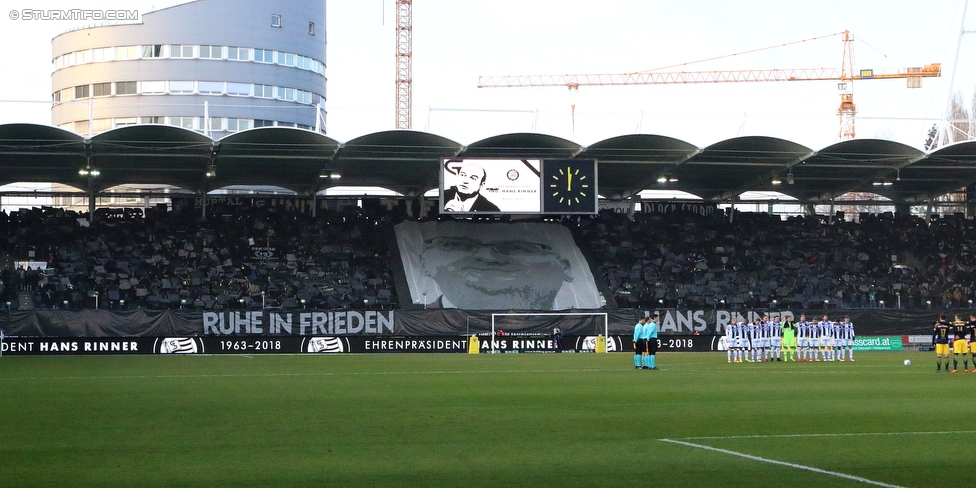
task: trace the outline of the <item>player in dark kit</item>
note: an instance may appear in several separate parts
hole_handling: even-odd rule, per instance
[[[941,371],[942,361],[943,356],[946,360],[946,371],[949,371],[948,366],[949,344],[951,336],[951,325],[946,319],[946,315],[941,315],[939,321],[935,323],[933,334],[933,343],[937,358],[937,372]]]
[[[957,316],[952,324],[953,344],[952,342],[953,360],[953,368],[951,373],[956,373],[958,370],[958,358],[963,355],[964,367],[964,372],[968,373],[968,359],[965,355],[968,351],[969,347],[967,339],[969,336],[969,326]],[[976,363],[973,368],[976,369]]]
[[[976,374],[976,314],[971,314],[970,319],[967,325],[969,332],[970,341],[969,346],[970,352],[972,357],[972,361],[974,365],[972,372]]]

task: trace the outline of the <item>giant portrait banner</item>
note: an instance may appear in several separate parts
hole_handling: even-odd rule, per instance
[[[479,223],[462,221],[430,222],[405,221],[395,226],[396,240],[408,286],[410,302],[436,308],[454,308],[472,310],[537,310],[600,309],[603,301],[587,262],[568,229],[558,224],[530,223]]]

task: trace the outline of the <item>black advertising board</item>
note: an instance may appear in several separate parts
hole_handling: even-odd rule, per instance
[[[176,337],[87,338],[69,337],[12,337],[6,336],[0,346],[3,356],[44,355],[122,355],[145,354],[316,354],[427,353],[468,353],[472,340],[466,336],[399,337],[394,336],[261,336],[215,337],[208,336]],[[476,343],[480,353],[593,353],[598,340],[596,335],[581,336],[568,335],[559,340],[546,336],[534,335],[516,336],[478,337]],[[667,336],[659,339],[661,352],[693,352],[722,350],[720,336]],[[633,352],[633,344],[629,336],[611,335],[607,341],[608,352]]]

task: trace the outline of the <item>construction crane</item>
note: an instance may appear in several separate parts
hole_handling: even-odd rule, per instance
[[[843,55],[841,68],[776,69],[708,71],[651,71],[617,74],[539,75],[493,76],[479,76],[478,88],[517,87],[538,87],[565,86],[574,92],[581,86],[686,84],[742,82],[799,81],[818,81],[829,80],[838,81],[838,88],[841,93],[841,101],[837,113],[840,119],[839,140],[853,139],[855,135],[854,118],[857,110],[853,100],[853,81],[901,78],[907,79],[907,88],[920,88],[921,78],[941,76],[941,65],[937,63],[903,69],[896,73],[876,73],[870,69],[862,69],[853,74],[853,36],[846,30],[838,33],[697,61],[685,65],[714,60],[843,34]],[[575,118],[575,103],[571,107]]]
[[[412,0],[396,0],[396,37],[395,124],[396,129],[411,129],[412,125]]]

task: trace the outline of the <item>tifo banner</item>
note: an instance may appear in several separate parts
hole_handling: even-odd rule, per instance
[[[596,310],[574,310],[566,313],[529,311],[523,313],[445,309],[409,310],[290,310],[269,309],[241,311],[142,310],[122,311],[96,310],[67,311],[63,310],[5,310],[0,313],[0,328],[6,336],[111,338],[209,336],[217,337],[264,336],[408,336],[421,337],[471,335],[490,332],[494,314],[496,329],[537,334],[550,334],[556,326],[566,335],[591,336],[602,334],[630,336],[638,318],[656,312],[660,312],[659,332],[662,337],[723,335],[728,325],[738,320],[750,321],[764,313],[751,311],[662,309],[656,310],[624,309],[606,311]],[[829,316],[833,321],[849,314],[859,337],[878,336],[930,335],[937,313],[930,310],[863,310],[859,311],[830,311]],[[799,317],[802,311],[774,311],[771,315]],[[821,319],[824,311],[806,311],[808,317]],[[969,316],[971,310],[960,310],[959,316]]]
[[[446,222],[423,222],[407,221],[395,226],[396,239],[409,291],[409,302],[435,308],[454,308],[472,310],[526,310],[547,311],[573,309],[598,309],[604,304],[586,260],[566,227],[556,224],[530,223],[482,223],[450,221]]]
[[[854,351],[899,351],[903,350],[903,343],[901,337],[893,336],[895,337],[856,337],[854,343]]]

